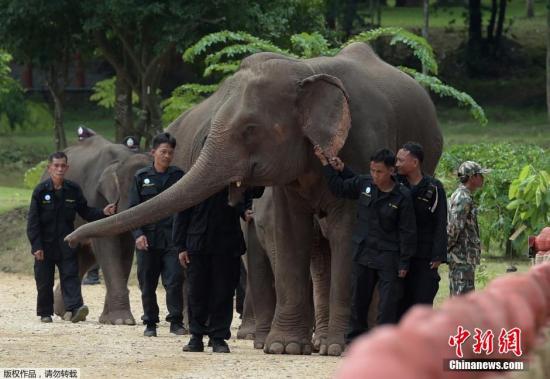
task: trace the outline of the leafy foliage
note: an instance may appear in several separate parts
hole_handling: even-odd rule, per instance
[[[186,50],[183,56],[184,60],[190,63],[196,62],[199,57],[204,57],[205,68],[203,73],[204,77],[216,76],[221,80],[238,70],[241,59],[250,54],[261,52],[273,52],[296,58],[306,59],[321,56],[335,56],[340,49],[336,48],[331,48],[326,38],[318,32],[294,34],[290,38],[290,50],[283,49],[271,42],[244,32],[235,32],[226,30],[205,36]],[[401,43],[409,47],[429,73],[437,74],[438,67],[433,50],[425,39],[401,28],[395,27],[372,29],[359,34],[343,44],[342,48],[354,42],[369,42],[382,37],[391,37],[390,45]],[[482,125],[487,124],[487,119],[482,108],[469,95],[443,83],[436,77],[420,73],[413,69],[406,67],[399,67],[422,85],[442,97],[450,97],[456,99],[461,106],[468,107],[473,117]],[[163,106],[165,111],[171,114],[164,119],[172,120],[177,109],[187,109],[204,97],[186,93],[185,87],[180,87]]]
[[[466,93],[458,90],[450,86],[445,84],[435,76],[426,75],[408,67],[400,67],[401,70],[411,76],[422,85],[441,97],[449,97],[454,98],[458,102],[460,106],[469,108],[470,113],[475,120],[479,122],[483,126],[489,122],[482,107],[478,105],[472,97]]]
[[[346,46],[354,42],[371,42],[382,37],[392,37],[390,41],[390,45],[394,45],[399,42],[408,46],[411,50],[414,56],[416,56],[427,70],[429,72],[437,75],[438,71],[438,67],[432,47],[429,44],[424,38],[402,28],[396,27],[383,27],[363,32],[353,37],[342,46]]]
[[[37,186],[40,181],[40,179],[45,171],[47,167],[48,162],[49,161],[45,160],[40,162],[36,165],[25,172],[24,177],[24,184],[26,188],[33,189]]]
[[[526,228],[520,233],[520,237],[516,240],[516,244],[520,246],[525,246],[528,235],[537,234],[546,226],[550,225],[550,174],[545,170],[541,168],[536,168],[532,163],[524,166],[517,178],[513,180],[509,188],[508,194],[510,201],[506,208],[514,213],[512,222],[514,229],[518,229],[523,226]],[[544,167],[550,167],[547,163]]]
[[[10,76],[11,71],[9,64],[12,58],[10,54],[0,50],[0,127],[5,123],[9,129],[14,130],[18,125],[22,125],[26,120],[27,111],[24,99],[24,93],[19,83]]]
[[[116,101],[115,96],[115,87],[116,77],[112,77],[97,82],[92,89],[94,93],[90,96],[90,100],[94,101],[100,106],[107,109],[113,109]],[[139,99],[136,93],[132,91],[132,104],[139,104]]]
[[[474,194],[479,210],[478,218],[482,243],[487,251],[493,247],[500,251],[504,250],[507,242],[514,230],[513,218],[515,213],[506,207],[509,202],[508,194],[510,186],[525,165],[530,164],[541,169],[548,166],[547,151],[537,146],[533,145],[502,143],[481,143],[468,145],[454,145],[449,147],[444,151],[437,170],[437,176],[445,186],[448,197],[455,190],[458,184],[456,173],[458,167],[464,160],[473,160],[485,167],[491,168],[492,172],[486,175],[484,187]],[[516,251],[522,252],[519,245],[515,243]]]

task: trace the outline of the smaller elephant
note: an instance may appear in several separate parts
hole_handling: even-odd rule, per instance
[[[117,203],[119,212],[127,209],[129,189],[136,171],[152,162],[150,155],[134,152],[124,145],[113,143],[92,132],[76,144],[66,149],[70,169],[67,174],[67,178],[79,184],[90,206],[102,208],[109,203]],[[134,247],[134,241],[131,234],[127,232],[116,236],[88,239],[78,247],[80,278],[97,261],[101,267],[106,287],[106,293],[103,311],[99,319],[101,323],[122,325],[135,325],[135,320],[131,312],[127,284],[133,259]],[[54,309],[56,314],[60,316],[65,315],[65,310],[59,287],[55,291]],[[78,227],[86,222],[78,218],[76,223]]]

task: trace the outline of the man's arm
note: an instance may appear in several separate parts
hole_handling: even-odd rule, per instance
[[[399,227],[400,252],[399,265],[398,270],[408,270],[410,259],[416,253],[417,241],[416,218],[413,203],[410,195],[406,195],[401,203],[399,207],[399,219],[398,223]]]
[[[89,222],[98,220],[106,217],[103,210],[96,208],[88,206],[87,201],[83,194],[81,189],[78,186],[77,190],[76,209],[79,215],[84,219]]]
[[[434,219],[435,225],[432,246],[432,253],[431,262],[446,262],[447,258],[447,242],[448,238],[447,231],[447,204],[445,191],[440,182],[436,182],[436,194],[433,195],[436,197],[437,204],[435,204]]]
[[[465,228],[465,222],[468,214],[471,210],[472,204],[470,199],[466,197],[462,197],[453,203],[452,202],[449,211],[449,220],[447,228],[448,234],[448,250],[453,248],[458,242],[460,236]]]
[[[34,253],[40,250],[43,250],[42,238],[41,234],[40,225],[39,202],[37,189],[35,189],[32,195],[28,215],[27,230],[27,234],[29,241],[31,245],[31,253]]]
[[[323,166],[322,170],[328,184],[329,188],[333,194],[337,197],[343,198],[358,199],[362,190],[365,185],[365,177],[358,175],[345,179],[331,166],[327,164]]]
[[[172,234],[172,238],[174,246],[179,254],[180,253],[187,250],[187,233],[188,229],[192,216],[194,208],[190,208],[178,213],[174,217],[173,221]]]
[[[128,209],[137,205],[141,202],[141,198],[139,194],[138,185],[138,177],[135,176],[132,184],[129,191],[128,204]],[[134,239],[135,240],[139,238],[140,236],[144,235],[144,231],[140,228],[137,228],[131,231],[131,232]]]

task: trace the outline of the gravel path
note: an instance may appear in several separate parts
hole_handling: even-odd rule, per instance
[[[0,367],[41,368],[80,368],[81,378],[315,378],[330,378],[339,363],[339,357],[268,355],[253,349],[251,341],[229,340],[232,354],[212,354],[208,348],[206,353],[182,353],[181,348],[189,337],[170,335],[167,322],[162,322],[158,330],[159,338],[146,338],[142,336],[144,326],[111,326],[99,324],[98,318],[103,306],[104,285],[83,286],[83,296],[90,309],[90,314],[85,322],[73,324],[54,316],[54,323],[43,325],[35,315],[36,288],[33,276],[0,273]],[[130,286],[131,307],[137,320],[141,316],[141,306],[138,287]],[[239,320],[234,318],[232,334],[235,335]],[[161,288],[157,294],[164,305],[164,292]],[[161,304],[161,319],[165,316]]]

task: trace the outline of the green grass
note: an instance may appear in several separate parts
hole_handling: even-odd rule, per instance
[[[545,110],[536,108],[514,109],[503,107],[486,107],[486,112],[489,122],[487,126],[482,127],[471,118],[466,110],[455,108],[438,107],[438,116],[446,145],[489,142],[533,143],[550,150],[550,127]]]
[[[481,290],[494,278],[504,275],[508,266],[512,263],[518,270],[518,272],[526,272],[530,267],[530,261],[527,259],[521,260],[517,259],[511,260],[503,258],[496,258],[494,259],[490,259],[482,260],[482,264],[483,268],[477,268],[476,273],[476,290]],[[439,289],[435,301],[436,306],[441,305],[449,296],[449,289],[448,266],[444,264],[440,266],[439,271],[441,278]]]
[[[23,207],[28,207],[29,202],[32,194],[32,190],[25,189],[21,188],[5,187],[0,187],[0,214],[5,212],[14,208]]]

